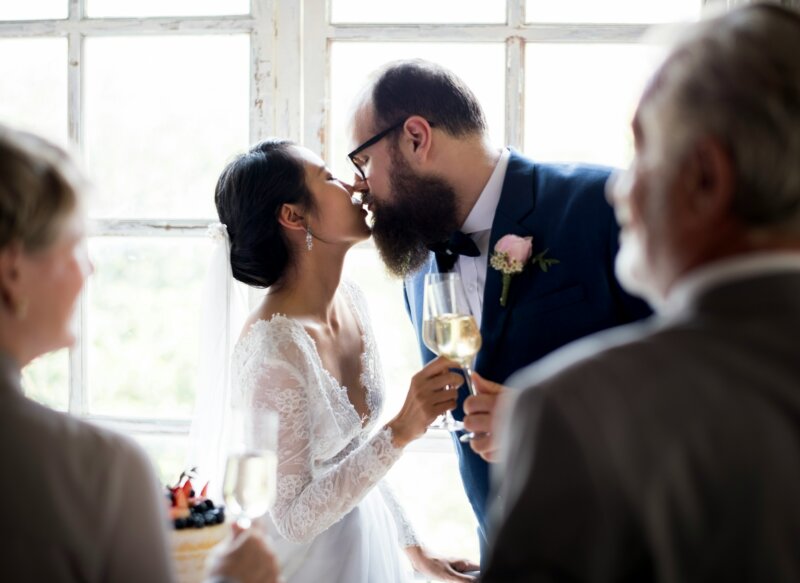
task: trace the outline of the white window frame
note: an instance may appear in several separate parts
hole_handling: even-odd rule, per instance
[[[525,52],[526,43],[634,43],[648,27],[642,24],[533,24],[525,22],[525,0],[506,0],[506,24],[330,24],[330,0],[251,0],[250,15],[198,17],[86,18],[86,0],[70,0],[67,19],[12,22],[0,22],[0,38],[41,37],[66,37],[68,41],[68,140],[79,151],[83,151],[84,105],[83,87],[84,40],[87,36],[216,34],[247,33],[251,38],[249,139],[251,143],[272,135],[293,139],[326,158],[330,153],[326,133],[329,124],[330,46],[335,41],[502,42],[506,48],[505,71],[506,86],[505,142],[524,150]],[[78,304],[78,340],[69,357],[69,412],[124,432],[148,435],[188,435],[189,421],[182,419],[119,418],[90,415],[86,377],[87,363],[86,328],[87,306],[85,293]],[[203,237],[208,220],[103,219],[91,221],[90,236],[183,237]],[[431,432],[412,446],[412,451],[451,452],[450,439],[444,432]],[[727,7],[748,3],[748,0],[724,0]],[[800,6],[800,0],[783,0],[784,5]]]

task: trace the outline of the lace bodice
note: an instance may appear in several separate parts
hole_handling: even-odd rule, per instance
[[[234,377],[246,407],[276,410],[280,418],[277,495],[271,514],[280,535],[293,542],[308,542],[346,515],[379,483],[403,451],[393,446],[390,429],[384,428],[371,435],[383,407],[384,387],[381,368],[363,294],[354,284],[343,282],[341,289],[360,326],[364,351],[361,357],[362,372],[360,380],[366,390],[367,416],[362,420],[349,400],[348,391],[324,367],[314,341],[299,322],[278,314],[268,321],[258,320],[241,339],[234,350]],[[380,490],[395,519],[402,547],[418,544],[417,538],[404,513],[386,484],[381,482]]]

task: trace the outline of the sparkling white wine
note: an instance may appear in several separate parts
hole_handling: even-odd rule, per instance
[[[422,338],[425,345],[434,353],[438,355],[439,353],[439,349],[436,342],[435,331],[435,323],[434,319],[424,319],[422,327]]]
[[[274,502],[276,488],[277,458],[276,453],[272,451],[253,451],[228,456],[223,487],[223,493],[227,507],[233,514],[253,519],[257,518],[265,514]]]
[[[439,354],[461,363],[469,363],[481,348],[481,336],[474,317],[470,315],[444,314],[434,319],[434,336],[436,345],[439,350]]]

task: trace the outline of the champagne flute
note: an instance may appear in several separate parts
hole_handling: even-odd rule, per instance
[[[479,328],[470,310],[460,277],[457,273],[432,273],[425,276],[425,298],[429,303],[429,312],[433,325],[428,327],[431,333],[431,343],[437,347],[437,353],[457,362],[463,370],[466,384],[471,395],[477,394],[473,384],[471,367],[472,361],[480,349],[482,341]],[[474,438],[474,433],[467,433],[459,438],[463,443]],[[423,317],[423,342],[426,335],[426,325]]]
[[[252,525],[252,521],[264,515],[271,507],[275,500],[277,473],[278,415],[274,411],[264,410],[253,410],[245,412],[235,412],[233,426],[234,436],[234,446],[227,460],[223,485],[223,496],[227,506],[237,517],[236,524],[245,530]]]
[[[436,355],[440,354],[435,335],[435,319],[434,306],[435,300],[431,296],[431,289],[439,279],[440,273],[430,273],[425,275],[423,295],[423,314],[422,337],[423,343]],[[435,428],[442,428],[448,431],[453,432],[463,430],[463,423],[454,419],[450,410],[448,410],[431,426]],[[450,386],[445,389],[450,391]]]

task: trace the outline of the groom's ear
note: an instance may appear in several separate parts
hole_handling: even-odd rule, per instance
[[[430,123],[423,117],[416,115],[408,117],[403,127],[404,137],[406,142],[409,146],[409,156],[416,159],[419,162],[424,162],[427,158],[430,151],[432,140],[432,129]]]
[[[280,225],[289,230],[306,230],[306,224],[304,215],[296,205],[288,204],[283,204],[278,213],[278,221]]]

